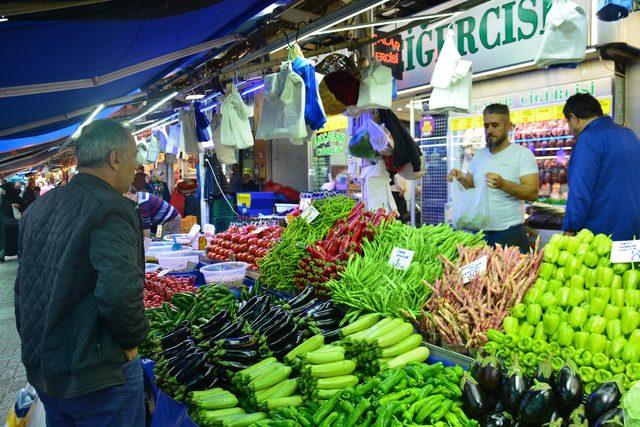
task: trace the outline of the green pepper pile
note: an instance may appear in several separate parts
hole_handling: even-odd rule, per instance
[[[573,237],[556,234],[544,248],[544,261],[540,267],[536,283],[526,294],[522,304],[517,304],[503,322],[504,335],[493,331],[489,336],[490,342],[484,348],[509,362],[517,353],[522,365],[532,371],[541,361],[550,360],[555,369],[561,369],[565,360],[572,359],[579,367],[579,374],[588,391],[612,378],[619,380],[628,388],[631,384],[640,379],[640,300],[640,270],[636,270],[634,265],[621,263],[611,265],[610,258],[612,240],[601,234],[595,236],[588,230],[583,230]]]

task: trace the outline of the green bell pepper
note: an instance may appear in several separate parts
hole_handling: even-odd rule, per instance
[[[611,250],[612,244],[612,240],[607,236],[603,234],[596,235],[591,243],[591,247],[595,250],[599,257],[603,257],[609,254]]]
[[[578,257],[583,258],[585,254],[589,251],[590,247],[587,243],[580,243],[576,251],[575,256]]]
[[[640,290],[634,289],[626,289],[625,292],[625,302],[626,306],[633,307],[637,307],[640,303]]]
[[[598,256],[594,251],[590,250],[584,254],[583,259],[583,263],[589,267],[592,268],[596,267],[599,260]]]
[[[625,290],[621,289],[615,289],[617,290],[612,290],[612,292],[610,300],[611,304],[612,304],[620,308],[626,307],[625,306]]]
[[[605,309],[604,312],[603,317],[609,321],[611,320],[618,319],[620,315],[620,307],[616,306],[612,304],[608,304]]]
[[[573,274],[570,279],[569,283],[569,287],[572,288],[583,289],[584,287],[584,277],[581,276],[576,274]]]
[[[628,339],[628,342],[634,344],[640,344],[640,329],[635,329],[630,335]]]
[[[611,372],[606,369],[597,369],[596,372],[596,376],[595,374],[594,380],[596,383],[601,384],[609,381],[610,380],[612,376]]]
[[[560,233],[556,233],[551,236],[548,243],[551,244],[556,247],[560,250],[564,249],[566,243],[570,236],[567,236]]]
[[[593,239],[594,235],[590,230],[586,229],[582,229],[577,233],[575,237],[581,242],[589,244]]]
[[[574,356],[576,351],[574,347],[565,347],[561,349],[559,353],[561,357],[565,360],[573,359]]]
[[[609,361],[609,369],[613,374],[617,374],[625,372],[625,364],[622,360],[618,359],[613,359],[612,357]]]
[[[589,366],[580,366],[578,370],[578,374],[583,383],[587,384],[593,382],[596,372],[596,371],[593,367]]]
[[[590,366],[592,363],[593,357],[592,353],[585,349],[577,349],[575,354],[574,354],[573,358],[576,363],[577,364],[581,366]]]
[[[599,316],[603,314],[605,309],[607,305],[607,303],[604,299],[597,297],[592,297],[589,306],[589,315],[591,316],[595,316],[593,315]]]
[[[564,347],[568,347],[572,345],[573,339],[574,331],[572,327],[566,322],[562,322],[558,327],[558,336],[557,340],[558,344]]]
[[[634,344],[627,342],[625,345],[621,355],[621,359],[626,363],[636,363],[640,361],[640,345]]]
[[[546,341],[546,335],[544,327],[543,322],[539,322],[535,327],[535,331],[533,336],[534,340],[539,340]]]
[[[564,249],[569,253],[572,254],[576,254],[580,245],[581,242],[575,237],[568,237],[565,241]]]
[[[521,336],[518,341],[517,346],[518,350],[527,353],[532,351],[531,349],[533,342],[534,341],[532,337],[526,336]]]
[[[527,323],[523,323],[523,324],[519,326],[518,335],[521,337],[533,337],[533,336],[535,332],[535,327]]]
[[[565,362],[561,357],[553,357],[551,360],[551,362],[552,366],[555,371],[559,371],[564,366]]]
[[[543,260],[548,263],[555,264],[557,261],[560,254],[560,251],[557,246],[556,246],[551,243],[546,243],[548,244],[544,246],[543,251]]]
[[[538,272],[538,277],[547,280],[551,279],[555,271],[556,267],[553,263],[543,262],[540,266]]]
[[[552,335],[557,329],[560,323],[561,319],[559,314],[546,311],[543,317],[543,321],[544,329],[547,334]]]
[[[535,353],[531,352],[530,352],[526,354],[525,355],[522,360],[523,365],[527,367],[532,368],[536,367],[538,363],[538,357]]]
[[[614,276],[615,275],[612,268],[608,267],[596,267],[596,283],[602,286],[606,287],[610,287]]]
[[[552,292],[546,292],[540,297],[539,302],[540,306],[545,310],[552,306],[556,305],[556,298],[554,293]]]
[[[540,289],[541,293],[547,292],[546,291],[548,285],[548,281],[541,278],[537,278],[533,286],[539,289]]]
[[[531,304],[527,306],[527,310],[526,317],[527,321],[530,325],[535,326],[540,322],[542,315],[542,307],[538,304]]]
[[[622,334],[621,321],[618,319],[607,320],[606,330],[606,334],[609,339],[613,341],[614,339],[619,337],[623,335]]]
[[[512,316],[518,319],[522,319],[526,317],[527,306],[526,305],[522,303],[518,303],[512,308],[511,312],[511,316]]]
[[[607,323],[606,318],[599,316],[592,316],[587,323],[587,327],[586,328],[590,333],[595,334],[601,334],[605,331]]]
[[[529,289],[525,295],[524,300],[525,304],[533,304],[537,303],[538,300],[541,295],[540,290],[534,287]]]
[[[483,348],[486,353],[490,355],[495,355],[500,348],[500,344],[496,342],[492,341],[488,341],[484,346]]]
[[[562,286],[563,288],[563,282],[561,282],[555,279],[552,279],[548,281],[547,290],[545,291],[550,292],[555,294]]]
[[[519,322],[517,318],[515,317],[510,316],[506,316],[503,320],[503,328],[506,334],[510,334],[517,335],[519,328]]]
[[[559,281],[563,283],[566,282],[569,276],[567,275],[564,267],[560,267],[556,269],[556,270],[553,277],[554,279]]]
[[[547,353],[550,355],[555,356],[560,354],[560,347],[557,342],[552,342],[547,344]]]
[[[637,380],[640,379],[640,363],[634,362],[635,363],[631,363],[626,366],[626,376],[633,380]]]
[[[612,291],[611,288],[607,287],[598,286],[593,288],[589,291],[590,298],[591,297],[592,298],[596,297],[601,299],[608,303],[610,299]]]
[[[587,348],[589,341],[590,334],[588,332],[578,331],[580,332],[575,332],[573,338],[573,346],[577,349],[587,349]]]
[[[503,342],[502,341],[503,346],[509,349],[513,349],[516,348],[518,340],[518,336],[512,333],[508,333],[506,334],[505,334]]]
[[[540,339],[534,339],[531,345],[531,349],[534,354],[535,352],[538,356],[539,355],[544,352],[546,352],[547,344],[544,340]]]
[[[637,289],[640,284],[640,270],[636,270],[635,269],[625,271],[622,278],[623,284],[623,289]],[[619,265],[621,264],[616,264]]]
[[[597,369],[605,369],[609,368],[610,363],[609,359],[605,354],[601,353],[597,353],[593,355],[592,366]]]
[[[558,305],[564,307],[568,306],[569,301],[570,289],[571,288],[565,287],[561,287],[556,293],[556,301]]]
[[[564,250],[561,250],[556,261],[556,264],[561,267],[563,267],[566,263],[567,260],[571,254],[568,252]]]
[[[597,267],[611,267],[611,263],[609,257],[600,257],[598,261]]]
[[[569,288],[569,291],[568,306],[577,306],[579,305],[586,299],[587,295],[587,291],[583,289],[575,288]]]
[[[500,348],[496,354],[497,357],[503,360],[510,358],[512,353],[510,349],[506,348]]]
[[[589,337],[589,342],[588,349],[592,354],[603,353],[605,350],[607,340],[605,336],[600,334],[595,334],[591,333]]]
[[[632,267],[630,263],[617,263],[612,265],[615,273],[618,275],[622,275],[628,270]]]
[[[622,289],[623,285],[622,284],[622,276],[621,276],[617,274],[613,277],[610,288],[613,290],[620,289]]]
[[[587,322],[588,318],[588,312],[586,308],[576,306],[573,307],[569,316],[568,321],[572,328],[579,329]]]
[[[566,275],[567,277],[571,277],[579,272],[582,265],[582,261],[574,255],[570,255],[566,261],[564,266]]]
[[[626,344],[627,344],[627,340],[624,337],[621,336],[611,339],[610,349],[609,353],[609,357],[614,358],[621,358],[622,353]]]
[[[579,270],[578,275],[582,277],[584,277],[586,276],[588,271],[590,271],[590,267],[589,269],[586,265],[582,264]]]
[[[585,280],[585,287],[586,289],[590,289],[595,286],[596,282],[596,270],[592,268],[589,268],[585,273],[583,276]]]
[[[628,335],[632,333],[640,324],[640,314],[635,308],[631,307],[626,307],[621,309],[621,327],[623,335]]]

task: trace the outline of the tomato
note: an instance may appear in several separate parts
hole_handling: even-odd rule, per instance
[[[259,250],[258,255],[261,259],[263,257],[268,253],[268,249],[264,248]]]
[[[246,261],[251,264],[255,264],[256,258],[254,255],[249,255],[245,257],[245,259]]]
[[[246,261],[247,259],[247,255],[243,253],[239,253],[236,258],[237,258],[238,261]]]
[[[266,247],[268,246],[268,242],[266,240],[262,240],[262,239],[258,241],[258,246],[261,247]]]

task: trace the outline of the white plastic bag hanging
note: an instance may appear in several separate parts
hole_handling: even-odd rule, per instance
[[[392,70],[388,67],[384,66],[374,59],[368,67],[362,70],[357,105],[358,109],[372,108],[390,109],[392,105],[393,83]]]
[[[220,114],[222,115],[221,124],[221,143],[239,149],[244,149],[254,146],[254,141],[249,119],[250,113],[248,108],[244,103],[241,96],[234,85],[232,87],[231,92],[220,105]]]
[[[454,32],[448,31],[445,37],[445,41],[435,66],[431,84],[434,88],[429,99],[429,109],[434,112],[455,112],[464,113],[469,112],[471,101],[472,71],[472,61],[462,60],[454,40]]]
[[[222,164],[233,164],[237,163],[236,155],[236,151],[233,147],[225,145],[221,143],[221,120],[220,115],[217,111],[210,120],[210,125],[213,145],[218,159]]]
[[[161,144],[157,137],[152,133],[151,139],[147,148],[147,152],[146,161],[149,163],[153,163],[157,162],[158,156],[161,150]]]
[[[366,208],[369,210],[374,211],[379,208],[383,208],[388,211],[396,211],[397,207],[391,191],[390,184],[391,178],[385,167],[383,159],[376,159],[374,165],[366,166],[362,167],[361,177],[363,181],[362,188],[362,193]]]
[[[456,179],[451,184],[451,212],[452,222],[455,227],[459,229],[476,230],[481,230],[488,225],[489,217],[488,191],[485,183],[478,187],[467,189]]]
[[[393,154],[393,142],[388,131],[386,129],[384,125],[380,125],[371,119],[369,117],[362,126],[359,131],[365,129],[369,135],[369,141],[374,150],[381,156],[387,156]]]
[[[537,56],[533,62],[540,67],[546,67],[559,64],[569,64],[581,62],[585,58],[587,38],[587,18],[584,9],[577,4],[567,0],[556,0],[548,13],[541,46]]]

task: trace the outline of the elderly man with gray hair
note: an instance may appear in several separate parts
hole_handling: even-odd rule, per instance
[[[76,154],[79,172],[66,186],[53,189],[33,203],[21,219],[19,237],[21,256],[15,287],[16,321],[21,340],[22,358],[29,382],[34,386],[45,407],[48,426],[145,426],[142,371],[136,348],[144,341],[148,329],[142,298],[144,274],[143,238],[136,204],[122,196],[128,191],[136,165],[136,145],[130,132],[114,120],[98,120],[84,127],[76,142]]]

